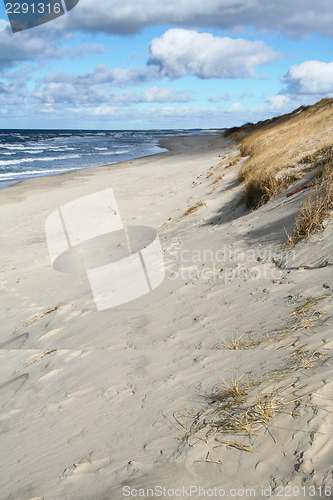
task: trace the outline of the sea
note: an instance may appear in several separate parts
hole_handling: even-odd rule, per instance
[[[36,177],[57,175],[66,172],[116,163],[159,153],[167,150],[158,147],[158,143],[161,138],[182,135],[195,135],[220,134],[220,130],[189,129],[183,130],[100,130],[96,131],[86,130],[38,130],[0,129],[0,188],[4,188],[23,180]]]

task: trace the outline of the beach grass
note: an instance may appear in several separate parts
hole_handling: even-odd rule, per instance
[[[281,412],[293,415],[297,408],[304,404],[302,399],[310,397],[303,382],[302,373],[310,370],[314,373],[319,364],[328,362],[328,357],[321,349],[308,347],[301,339],[301,334],[314,325],[326,313],[318,308],[319,304],[330,298],[330,293],[316,297],[305,297],[285,319],[285,324],[265,338],[259,337],[256,341],[255,332],[245,332],[241,334],[233,334],[229,342],[225,341],[222,348],[231,350],[254,349],[269,339],[274,349],[283,349],[286,355],[281,361],[281,365],[268,371],[264,377],[257,376],[251,371],[240,376],[236,374],[228,381],[223,380],[209,393],[202,396],[206,403],[205,407],[199,412],[184,410],[182,414],[187,426],[183,426],[186,432],[184,441],[188,442],[190,438],[195,437],[207,442],[208,437],[213,435],[215,440],[224,446],[247,452],[255,452],[248,444],[233,439],[229,440],[224,436],[243,436],[245,440],[260,434],[262,428],[267,429],[267,425]],[[288,343],[281,344],[281,339],[287,339]]]
[[[241,142],[241,155],[246,158],[239,174],[239,179],[243,184],[243,201],[250,210],[258,208],[280,193],[297,180],[301,178],[310,168],[316,168],[327,150],[332,149],[333,115],[333,99],[327,98],[312,106],[299,108],[291,113],[255,124],[247,124],[242,127],[231,129],[225,134]]]
[[[210,406],[205,415],[204,422],[210,432],[217,432],[220,434],[239,434],[248,436],[257,435],[261,427],[271,421],[275,415],[287,407],[291,408],[294,404],[299,402],[300,397],[295,395],[295,390],[291,385],[285,386],[272,386],[270,379],[247,383],[239,379],[233,379],[231,383],[225,386],[218,395],[211,395]]]
[[[324,229],[324,222],[331,214],[333,207],[333,147],[331,146],[324,164],[321,168],[319,175],[319,181],[311,190],[301,208],[295,222],[295,226],[292,234],[288,235],[289,242],[292,247],[300,240],[309,238],[311,234]]]

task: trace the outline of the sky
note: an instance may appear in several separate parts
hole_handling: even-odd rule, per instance
[[[261,120],[288,112],[302,105],[311,104],[324,97],[333,97],[333,0],[102,0],[80,0],[76,7],[64,15],[43,25],[12,34],[3,2],[0,6],[0,128],[87,129],[162,129],[223,128]]]

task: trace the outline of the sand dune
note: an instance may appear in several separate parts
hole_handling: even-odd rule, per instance
[[[166,138],[162,144],[169,152],[121,164],[22,182],[1,192],[2,244],[2,307],[5,313],[1,328],[1,499],[109,499],[134,498],[135,494],[152,498],[187,498],[191,486],[191,498],[209,498],[210,490],[243,499],[247,488],[249,498],[278,498],[292,486],[301,498],[330,498],[332,451],[332,372],[330,366],[332,343],[333,241],[332,222],[327,222],[325,230],[289,249],[281,247],[307,194],[304,190],[286,199],[285,191],[252,213],[239,203],[243,188],[237,179],[245,159],[239,155],[240,145],[233,139],[220,136]],[[107,188],[113,189],[124,224],[157,228],[163,252],[166,276],[161,286],[137,299],[98,313],[86,274],[73,275],[56,272],[50,264],[44,226],[47,216],[59,206]],[[307,180],[304,176],[288,189],[295,189]],[[150,491],[159,486],[167,489]]]

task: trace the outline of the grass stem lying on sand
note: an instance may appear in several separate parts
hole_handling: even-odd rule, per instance
[[[206,205],[205,202],[200,201],[200,202],[197,203],[188,208],[184,213],[183,216],[186,216],[196,211],[201,207]]]
[[[315,298],[308,298],[299,306],[295,308],[293,312],[289,315],[289,319],[296,322],[297,325],[303,324],[306,328],[314,326],[313,321],[319,318],[325,312],[316,308],[318,303],[332,296],[332,294],[326,294]]]
[[[56,306],[47,308],[43,313],[36,315],[30,320],[29,320],[26,322],[24,324],[25,327],[29,326],[37,321],[41,319],[47,315],[57,310],[62,306],[65,304],[61,302],[59,302]]]

